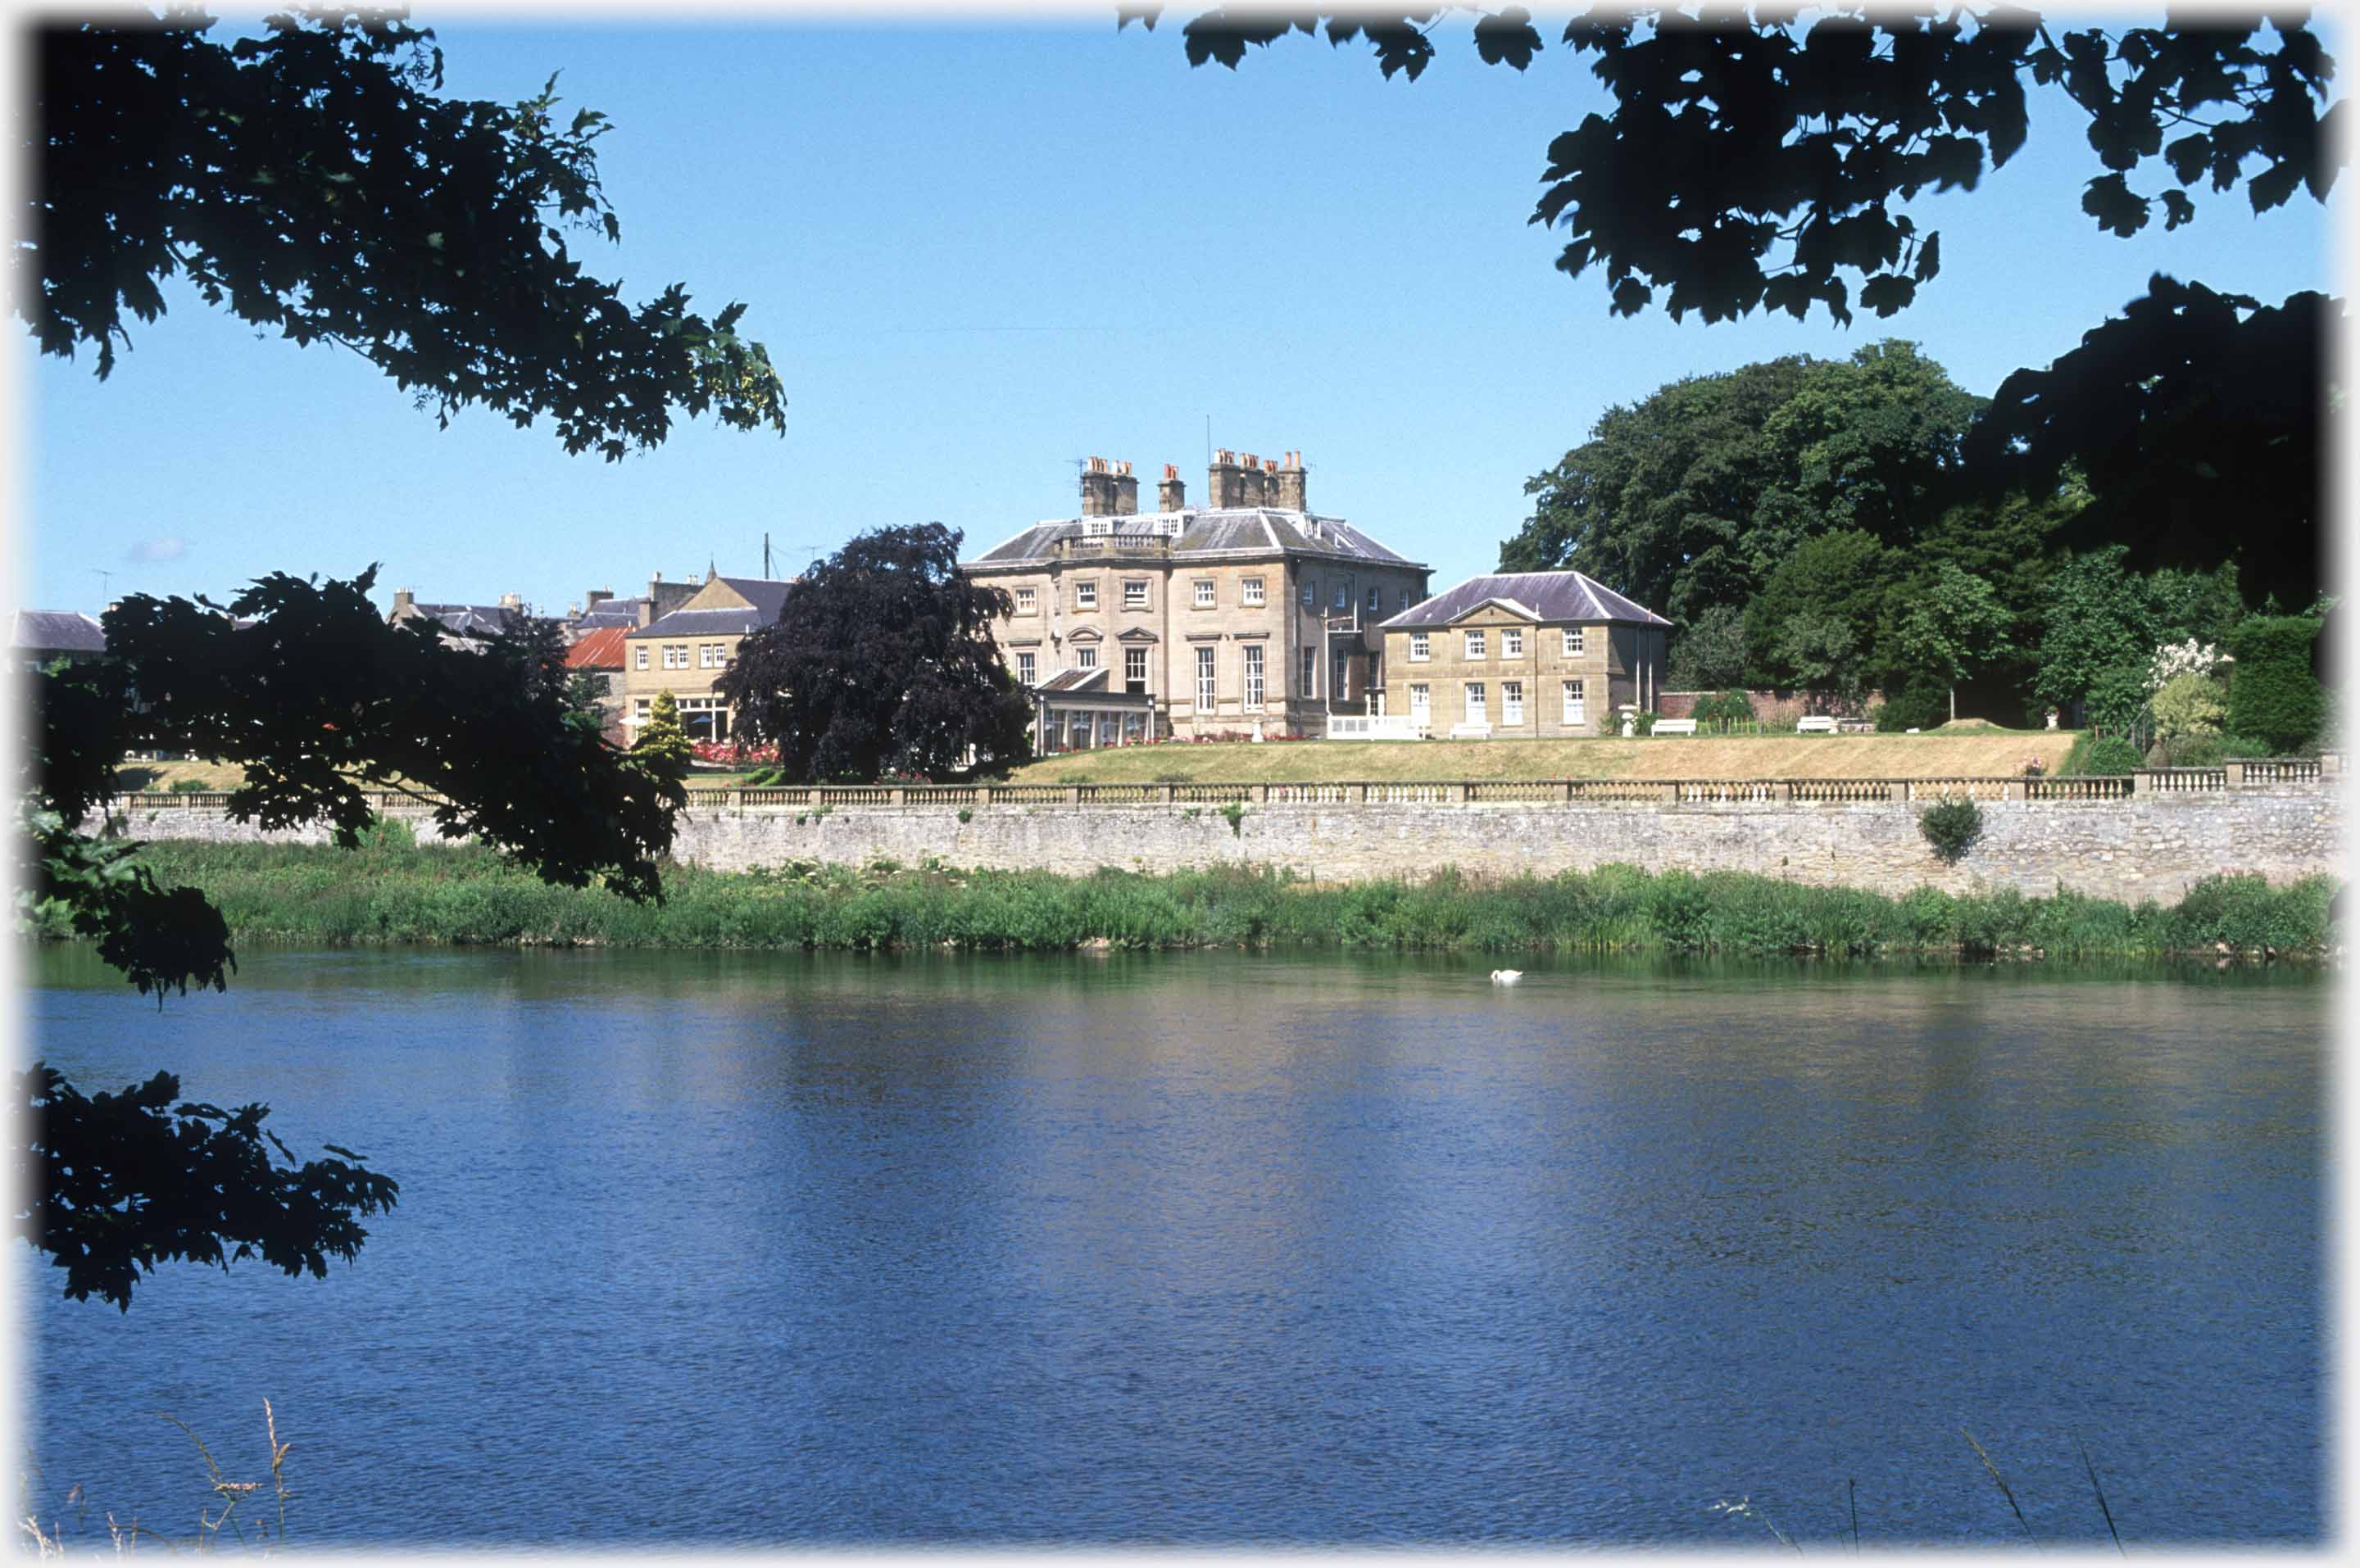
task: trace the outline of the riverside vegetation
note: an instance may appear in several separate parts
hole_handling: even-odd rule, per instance
[[[2330,950],[2335,880],[2322,876],[2276,887],[2257,875],[2204,878],[2176,905],[2126,904],[2064,891],[2041,898],[2007,889],[1956,895],[1924,887],[1900,898],[1734,873],[1649,872],[1631,866],[1494,880],[1445,870],[1425,880],[1321,883],[1278,872],[1232,866],[1155,876],[1107,867],[1085,876],[873,864],[864,870],[802,864],[741,873],[665,866],[662,905],[640,905],[600,890],[552,887],[480,846],[419,847],[404,824],[379,822],[357,848],[156,841],[140,853],[161,884],[202,887],[239,939],[330,944],[603,945],[692,948],[1063,950],[1082,947],[1304,946],[1425,951],[1881,954],[1942,953],[2105,958],[2223,953],[2314,957]]]

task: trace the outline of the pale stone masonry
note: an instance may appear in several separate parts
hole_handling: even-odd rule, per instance
[[[622,717],[626,737],[634,742],[650,717],[655,694],[667,690],[673,694],[683,730],[694,739],[725,741],[731,735],[729,706],[715,685],[735,659],[739,643],[748,635],[777,622],[792,580],[738,578],[715,574],[668,613],[655,615],[664,584],[653,584],[639,613],[650,617],[624,634]]]
[[[1421,733],[1440,736],[1525,738],[1618,734],[1622,709],[1653,710],[1663,682],[1669,621],[1575,571],[1475,576],[1384,621],[1385,713],[1404,718]]]
[[[1086,873],[1103,865],[1157,873],[1218,864],[1284,868],[1324,881],[1426,877],[1447,866],[1486,876],[1551,875],[1621,862],[1651,870],[1742,871],[1811,885],[1861,887],[1896,897],[1922,885],[1954,892],[2011,887],[2033,897],[2064,888],[2111,899],[2176,901],[2205,876],[2253,872],[2281,885],[2311,875],[2342,875],[2342,782],[2147,794],[2114,800],[2000,800],[1983,805],[1983,834],[1956,866],[1937,859],[1918,827],[1922,802],[1426,804],[1420,803],[1244,804],[1234,825],[1218,809],[1167,805],[829,806],[694,806],[681,817],[675,857],[718,871],[814,862],[860,867],[880,857],[915,866],[935,857],[952,866]],[[117,804],[108,827],[135,838],[324,843],[328,830],[317,824],[279,834],[229,820],[224,808],[134,800]],[[428,807],[388,803],[385,815],[417,824],[421,844],[435,843]]]
[[[1038,523],[961,565],[972,579],[1010,592],[1014,613],[994,623],[993,634],[1016,680],[1036,692],[1036,740],[1044,752],[1170,735],[1323,734],[1329,713],[1365,713],[1386,686],[1378,622],[1424,598],[1430,568],[1401,557],[1343,520],[1307,509],[1307,474],[1298,452],[1274,463],[1222,450],[1208,469],[1209,506],[1190,507],[1175,469],[1166,466],[1155,513],[1136,512],[1137,482],[1127,464],[1093,457],[1084,468],[1080,517]],[[1092,693],[1149,699],[1142,722],[1130,724],[1117,703],[1089,702]]]

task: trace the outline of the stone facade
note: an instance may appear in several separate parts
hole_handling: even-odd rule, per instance
[[[728,703],[716,690],[716,682],[729,667],[744,637],[777,620],[790,582],[713,575],[675,609],[624,634],[622,721],[627,736],[634,741],[649,718],[655,694],[669,690],[679,705],[681,723],[692,739],[727,740],[730,736]],[[660,598],[651,584],[650,605]]]
[[[1663,681],[1669,624],[1575,572],[1479,576],[1385,621],[1384,712],[1407,718],[1424,734],[1487,738],[1533,738],[1616,734],[1622,708],[1653,709]]]
[[[1098,689],[1153,699],[1158,735],[1322,734],[1329,713],[1364,713],[1384,685],[1382,642],[1375,624],[1423,598],[1430,569],[1394,555],[1341,520],[1302,510],[1305,477],[1297,453],[1284,466],[1219,452],[1210,474],[1214,493],[1237,504],[1189,510],[1181,484],[1168,468],[1158,495],[1167,510],[1143,516],[1128,510],[1127,465],[1086,468],[1081,517],[1039,524],[961,566],[970,577],[1011,593],[1014,613],[995,622],[992,632],[1019,682],[1036,689],[1068,670],[1104,670]],[[1291,510],[1263,504],[1280,496],[1298,504]]]
[[[2138,795],[2125,800],[1994,801],[1984,805],[1983,837],[1956,866],[1937,860],[1918,829],[1918,806],[1906,801],[1838,804],[1250,804],[1232,825],[1219,809],[1166,805],[916,807],[693,807],[680,821],[679,859],[731,871],[798,860],[859,866],[883,856],[913,866],[932,856],[956,866],[1085,873],[1105,865],[1155,873],[1228,863],[1286,868],[1324,880],[1426,877],[1447,866],[1477,875],[1551,874],[1622,862],[1652,870],[1730,870],[1898,896],[1922,885],[1954,892],[2002,887],[2044,897],[2061,887],[2113,899],[2176,901],[2202,877],[2257,872],[2276,883],[2341,872],[2342,786],[2335,784]],[[325,842],[324,828],[268,836],[212,807],[129,806],[116,822],[131,837]],[[385,814],[416,822],[423,842],[432,842],[426,809],[400,806]]]

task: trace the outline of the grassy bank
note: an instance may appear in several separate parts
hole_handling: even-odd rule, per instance
[[[1601,951],[1874,955],[1957,951],[1972,956],[2037,951],[2052,957],[2146,957],[2216,951],[2312,955],[2329,944],[2330,877],[2275,889],[2255,876],[2207,879],[2175,907],[2129,906],[2069,893],[2034,899],[2011,891],[1954,896],[1922,887],[1900,898],[1731,873],[1656,875],[1629,867],[1486,881],[1446,872],[1425,881],[1316,884],[1238,867],[1150,877],[1106,868],[1088,876],[873,866],[863,872],[804,866],[753,874],[671,870],[663,907],[639,907],[602,891],[552,888],[477,848],[415,848],[397,828],[361,850],[157,841],[143,853],[161,881],[204,888],[240,937],[311,943],[604,944],[638,946],[853,949],[951,945],[985,950],[1061,950],[1096,943],[1143,948],[1259,945],[1502,952]]]
[[[2021,775],[2027,758],[2038,756],[2053,775],[2076,738],[2073,732],[2015,732],[1966,729],[1918,735],[1714,736],[1527,740],[1177,744],[1093,750],[1043,758],[1011,771],[1010,781],[1025,783],[1279,782],[1560,779],[1927,778]]]

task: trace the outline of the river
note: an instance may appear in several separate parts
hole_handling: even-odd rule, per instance
[[[59,1298],[56,1276],[18,1243],[19,1371],[33,1508],[87,1546],[110,1511],[186,1542],[209,1493],[186,1421],[235,1478],[267,1483],[262,1399],[289,1440],[294,1539],[336,1544],[1569,1542],[1842,1546],[1911,1543],[2005,1544],[2026,1534],[1961,1429],[1991,1454],[2041,1541],[2106,1542],[2082,1448],[2129,1542],[2321,1541],[2326,1530],[2324,1169],[2331,985],[2309,972],[1560,960],[1497,988],[1482,958],[1083,954],[1054,958],[437,951],[304,953],[255,948],[224,996],[142,1000],[76,948],[27,954],[31,1044],[88,1091],[172,1069],[191,1099],[270,1102],[272,1127],[301,1154],[341,1142],[401,1181],[401,1203],[326,1281],[176,1265],[141,1281],[130,1312]]]

